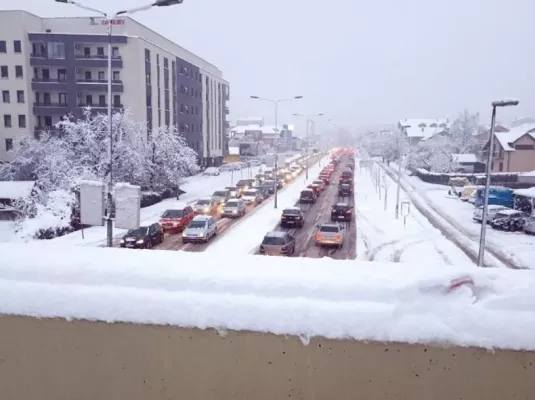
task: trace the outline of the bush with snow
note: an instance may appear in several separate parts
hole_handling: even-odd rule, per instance
[[[109,158],[108,151],[110,138],[108,132],[108,116],[104,114],[93,114],[90,109],[86,109],[82,118],[77,120],[70,118],[58,123],[59,134],[43,132],[39,139],[31,138],[24,139],[14,155],[12,163],[0,165],[0,179],[9,180],[36,180],[43,193],[42,197],[18,203],[18,208],[26,218],[21,224],[25,237],[33,232],[38,236],[41,229],[48,227],[56,227],[61,230],[70,224],[71,209],[76,205],[73,192],[81,180],[106,181],[109,175]],[[155,128],[147,138],[146,124],[134,121],[128,112],[112,114],[113,167],[112,182],[128,182],[156,192],[160,192],[179,187],[186,177],[198,172],[197,155],[194,150],[188,147],[185,140],[175,127]]]

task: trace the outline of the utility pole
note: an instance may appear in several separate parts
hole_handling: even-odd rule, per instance
[[[305,117],[306,119],[306,127],[305,142],[306,140],[305,146],[306,156],[308,156],[309,150],[309,126],[311,126],[314,122],[313,118],[315,117],[319,117],[325,115],[322,113],[314,114],[310,115],[306,115],[294,113],[293,116],[301,117]],[[305,167],[305,180],[308,181],[309,175],[309,164],[307,160]]]
[[[398,171],[397,190],[396,195],[395,218],[399,220],[400,191],[401,185],[401,177],[403,157],[403,145],[405,134],[405,130],[411,126],[409,125],[403,125],[401,128],[400,137],[399,150]]]

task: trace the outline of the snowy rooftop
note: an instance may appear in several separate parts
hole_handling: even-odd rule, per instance
[[[512,128],[507,132],[495,132],[495,136],[505,151],[515,151],[514,147],[510,145],[523,136],[529,134],[535,140],[535,123],[529,123],[527,124],[523,124]]]
[[[521,189],[517,189],[512,192],[516,195],[532,198],[535,198],[535,187],[531,187],[531,188]]]
[[[535,274],[531,271],[519,271],[465,267],[431,268],[427,265],[398,264],[299,258],[279,258],[255,256],[216,258],[208,254],[158,251],[128,251],[117,249],[61,246],[53,242],[27,244],[0,244],[0,313],[41,317],[53,317],[155,324],[166,324],[189,327],[243,330],[298,335],[306,341],[314,335],[329,338],[430,343],[535,350]],[[35,254],[46,252],[47,256],[36,258]]]
[[[0,199],[12,199],[25,198],[29,196],[35,187],[35,181],[0,181]]]
[[[399,121],[398,125],[401,130],[401,126],[407,126],[406,131],[407,137],[427,139],[433,136],[438,133],[442,132],[450,127],[449,119],[445,118],[408,118]]]
[[[452,158],[454,162],[459,163],[475,163],[477,162],[477,158],[475,154],[452,154]]]

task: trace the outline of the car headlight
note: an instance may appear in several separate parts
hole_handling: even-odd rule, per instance
[[[137,240],[136,243],[139,244],[143,244],[144,243],[144,239],[139,239],[141,240]]]
[[[203,237],[204,235],[204,233],[198,233],[198,237]]]
[[[120,242],[122,244],[125,242],[124,239],[121,239]]]
[[[237,213],[237,210],[235,209],[231,212],[236,213]]]

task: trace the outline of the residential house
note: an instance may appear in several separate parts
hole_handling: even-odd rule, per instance
[[[506,132],[495,132],[492,153],[491,172],[526,172],[535,170],[535,122],[514,127]],[[490,139],[485,146],[484,150],[488,151]]]
[[[475,154],[452,154],[452,160],[456,168],[454,169],[458,172],[471,173],[477,172],[481,172],[478,167],[479,163]]]
[[[450,127],[450,121],[446,118],[422,118],[418,119],[414,118],[407,118],[398,122],[399,129],[401,129],[405,126],[404,132],[410,144],[415,145],[423,140],[427,140],[436,135],[449,131]]]

